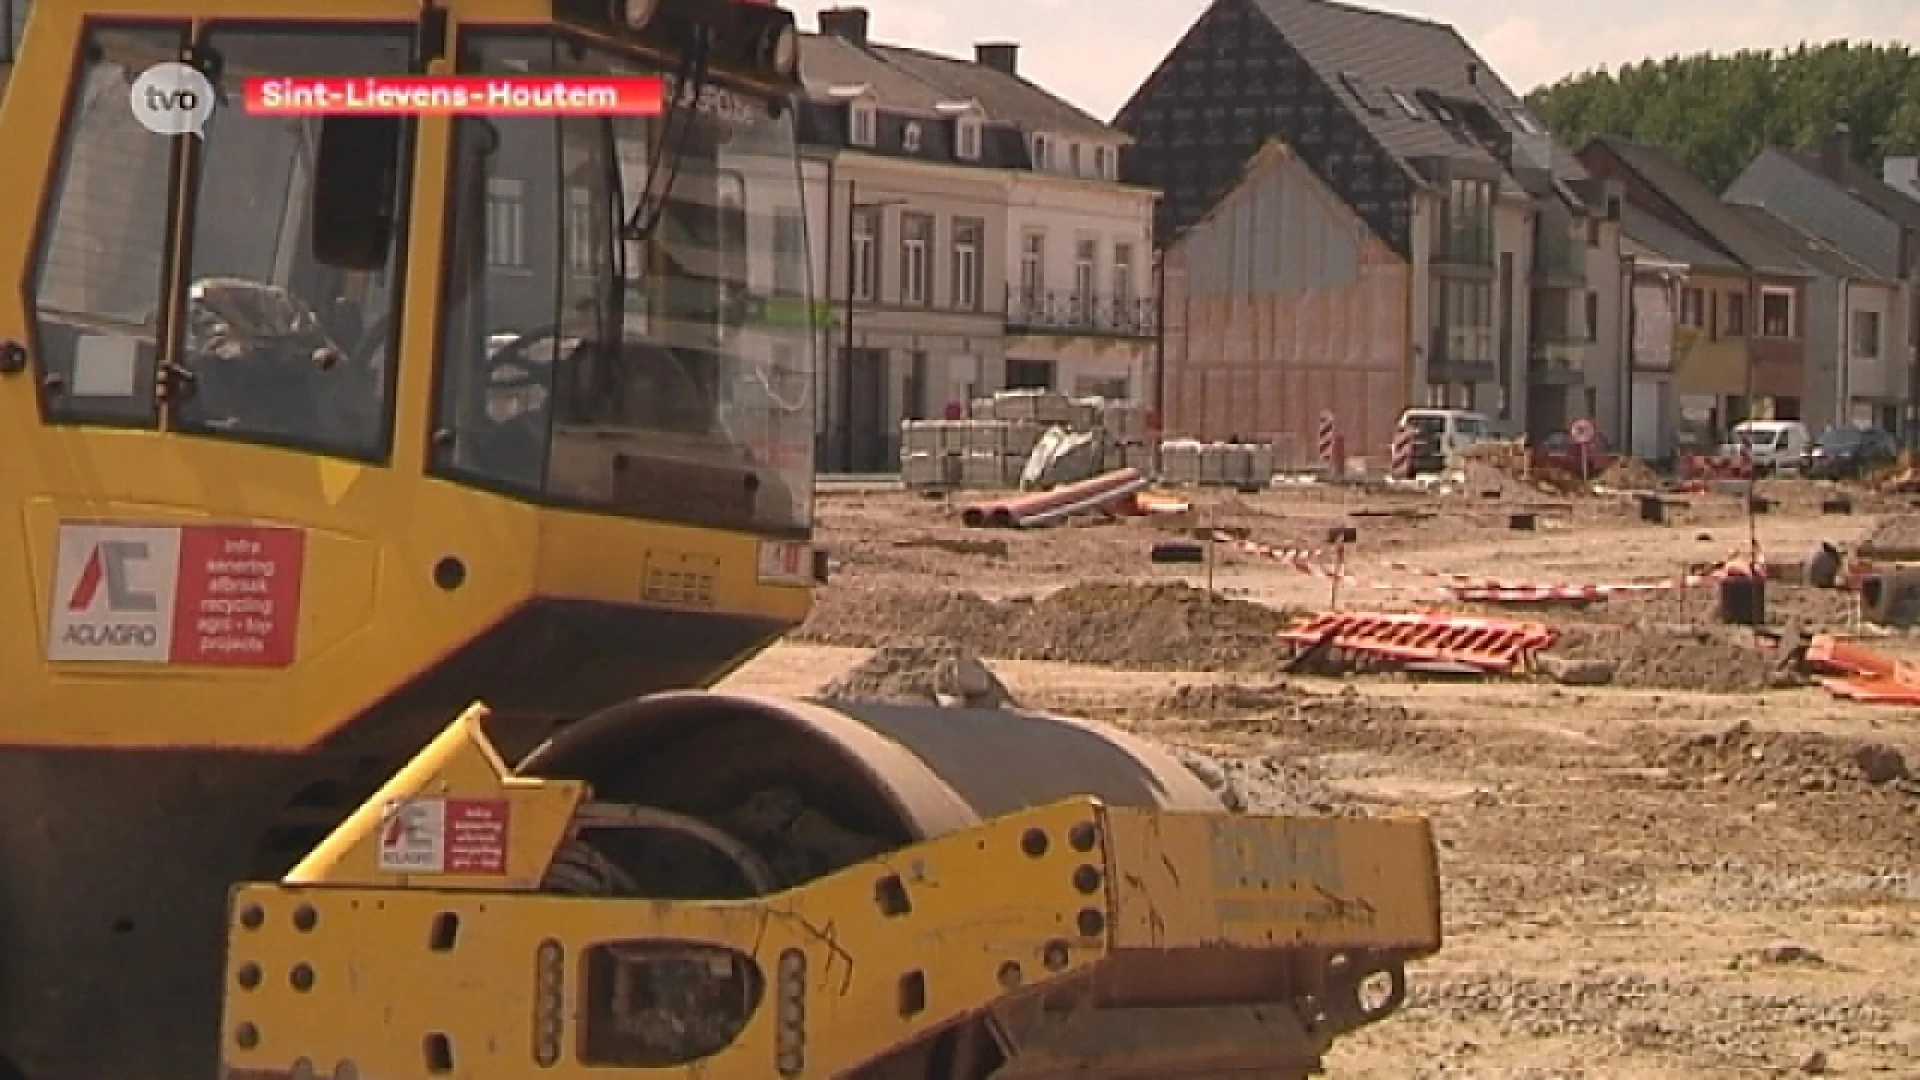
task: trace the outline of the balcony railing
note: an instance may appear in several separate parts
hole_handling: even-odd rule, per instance
[[[1432,261],[1440,265],[1492,268],[1495,260],[1495,247],[1493,230],[1489,222],[1453,219],[1437,232]]]
[[[1589,346],[1585,341],[1537,341],[1530,348],[1531,377],[1544,385],[1563,385],[1584,383],[1585,379],[1585,364]]]
[[[1435,327],[1430,334],[1428,364],[1430,381],[1465,382],[1492,381],[1497,375],[1494,345],[1495,333],[1491,327],[1467,326]]]
[[[1558,227],[1553,223],[1542,223],[1537,232],[1534,246],[1533,273],[1535,281],[1540,284],[1576,287],[1584,285],[1587,277],[1585,245],[1577,242],[1568,230]]]
[[[1152,337],[1157,332],[1156,305],[1150,298],[1120,298],[1099,294],[1031,292],[1009,287],[1006,302],[1006,324],[1009,329],[1034,332],[1079,333],[1133,337]]]

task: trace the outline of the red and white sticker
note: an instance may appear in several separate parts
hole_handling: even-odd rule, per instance
[[[423,797],[391,802],[385,809],[380,836],[377,867],[383,872],[403,874],[459,874],[500,875],[507,873],[507,849],[510,815],[509,805],[505,799],[466,799]]]
[[[144,526],[62,524],[60,528],[47,642],[47,659],[57,662],[122,662],[223,667],[285,667],[296,657],[305,550],[305,532],[295,528],[220,525]]]
[[[804,542],[762,540],[758,548],[757,579],[761,584],[813,585],[813,548]]]

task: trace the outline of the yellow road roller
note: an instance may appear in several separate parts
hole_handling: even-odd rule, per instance
[[[1095,725],[1023,712],[772,700],[709,689],[802,621],[827,564],[812,542],[818,306],[811,297],[797,133],[806,123],[792,13],[739,0],[43,0],[32,6],[0,106],[1,231],[0,490],[16,512],[0,575],[0,1080],[519,1080],[526,1077],[1191,1080],[1309,1076],[1339,1036],[1390,1015],[1405,998],[1405,964],[1440,948],[1436,854],[1425,821],[1234,815],[1166,753]],[[573,87],[567,108],[528,107],[533,85]],[[654,86],[654,108],[594,90]]]

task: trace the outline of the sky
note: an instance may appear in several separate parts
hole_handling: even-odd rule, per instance
[[[1367,0],[1362,5],[1453,24],[1505,81],[1521,94],[1566,75],[1676,54],[1784,47],[1842,39],[1905,43],[1920,49],[1920,0]],[[1018,41],[1022,74],[1102,120],[1109,120],[1205,8],[1208,0],[867,0],[874,40],[968,57],[977,41]],[[817,11],[837,5],[813,0],[782,0],[800,16],[802,29],[813,30]]]

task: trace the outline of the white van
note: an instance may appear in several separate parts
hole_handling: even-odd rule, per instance
[[[1417,475],[1441,472],[1445,470],[1449,456],[1466,447],[1487,441],[1495,436],[1493,421],[1483,414],[1466,410],[1437,408],[1406,409],[1399,419],[1399,427],[1413,429],[1412,474]]]
[[[1743,444],[1750,445],[1756,471],[1763,474],[1779,472],[1799,472],[1805,454],[1814,440],[1806,424],[1796,421],[1743,421],[1733,428],[1730,441],[1721,451],[1725,457],[1741,454]]]

